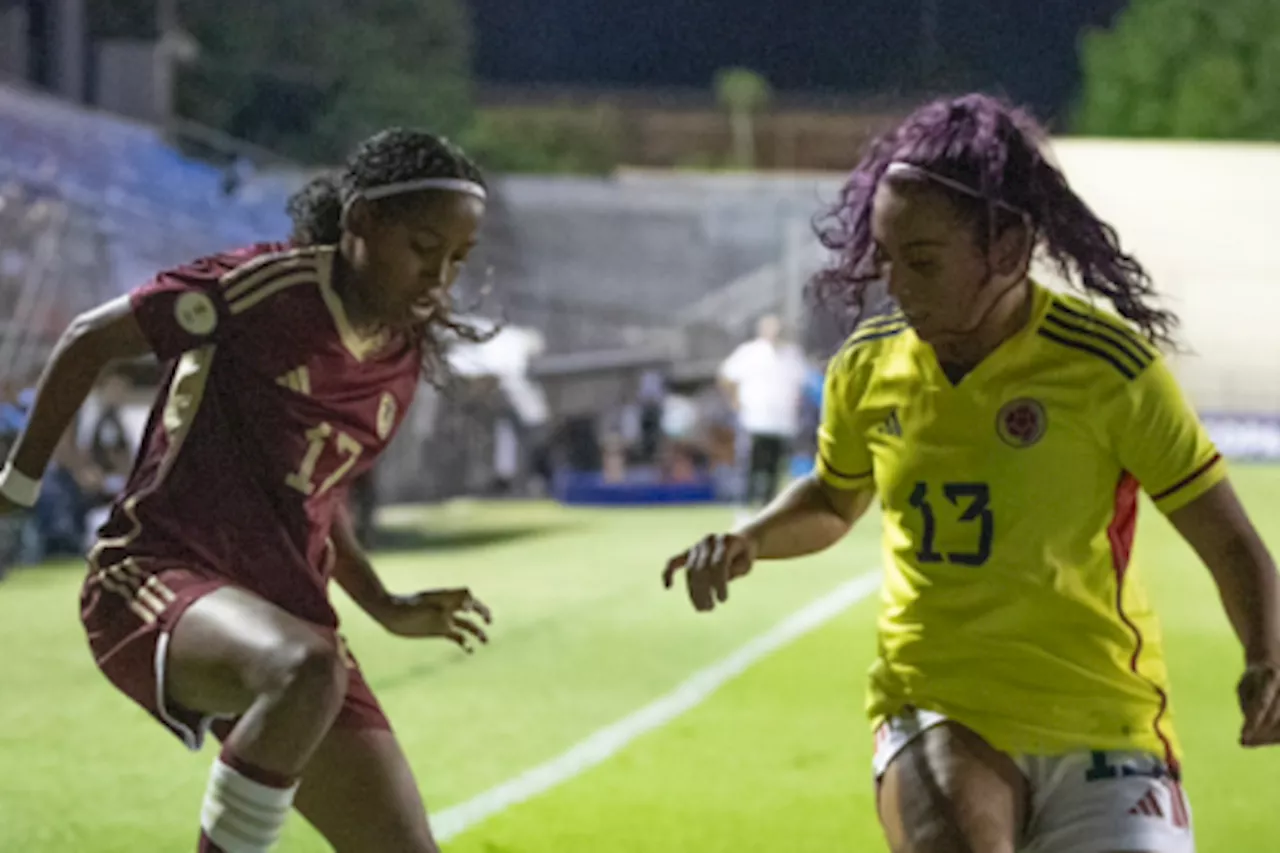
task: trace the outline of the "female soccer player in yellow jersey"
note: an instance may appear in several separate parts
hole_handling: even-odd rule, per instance
[[[868,284],[884,280],[900,311],[863,321],[828,367],[817,469],[735,532],[709,536],[670,561],[663,578],[669,586],[683,567],[690,597],[703,612],[726,600],[728,581],[747,575],[756,560],[793,558],[823,550],[841,538],[875,498],[882,505],[886,563],[877,658],[870,675],[869,710],[876,733],[875,771],[882,824],[894,853],[1190,853],[1194,850],[1156,618],[1129,564],[1139,488],[1146,491],[1211,571],[1244,650],[1245,672],[1238,689],[1246,747],[1280,743],[1280,588],[1274,563],[1230,487],[1222,460],[1184,399],[1156,346],[1168,342],[1176,318],[1154,306],[1150,278],[1045,157],[1043,134],[1029,117],[990,97],[974,95],[926,105],[870,148],[819,234],[838,261],[817,279],[818,291],[860,310]],[[1046,289],[1028,277],[1036,250],[1055,263],[1085,296],[1105,298],[1121,316]]]

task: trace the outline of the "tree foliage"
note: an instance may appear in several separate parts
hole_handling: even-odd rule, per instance
[[[177,102],[180,115],[305,161],[330,161],[343,155],[354,141],[388,125],[420,126],[456,136],[469,122],[471,26],[462,0],[179,0],[179,22],[200,46],[199,57],[179,71]],[[155,0],[93,0],[91,28],[97,38],[147,38],[155,36]]]
[[[462,144],[483,167],[499,172],[536,173],[607,174],[617,166],[622,146],[620,120],[615,110],[601,106],[594,111],[549,109],[539,110],[521,110],[494,108],[478,110],[471,125],[462,137]]]
[[[1089,32],[1082,41],[1083,88],[1074,120],[1079,133],[1108,136],[1280,140],[1280,4],[1274,0],[1134,0],[1109,29]]]
[[[772,88],[763,76],[749,69],[740,67],[729,67],[717,72],[713,84],[717,100],[730,116],[733,150],[733,164],[740,168],[751,168],[755,166],[755,116],[768,105],[772,98]]]

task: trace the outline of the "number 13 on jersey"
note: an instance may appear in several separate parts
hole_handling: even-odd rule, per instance
[[[287,485],[307,496],[318,496],[324,494],[344,478],[356,464],[363,451],[361,444],[346,433],[334,429],[331,424],[324,422],[307,431],[308,446],[298,470],[284,478]],[[316,469],[327,445],[332,442],[335,449],[343,458],[337,468],[317,487],[315,481]]]
[[[990,506],[990,489],[986,483],[946,483],[933,487],[923,481],[916,484],[909,498],[910,506],[920,514],[920,546],[915,558],[922,564],[935,563],[948,563],[969,566],[982,566],[990,559],[994,532],[994,516]],[[972,550],[938,552],[936,545],[940,523],[947,525],[962,525],[972,528],[976,540]],[[943,507],[941,523],[932,499],[938,491],[947,502]],[[954,541],[948,529],[947,541]],[[949,513],[944,510],[953,508]]]

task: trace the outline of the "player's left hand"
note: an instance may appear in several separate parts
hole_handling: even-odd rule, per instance
[[[473,652],[472,642],[489,643],[484,629],[468,614],[475,614],[485,625],[492,624],[492,613],[485,604],[471,594],[470,589],[463,589],[431,590],[404,596],[396,596],[378,615],[378,622],[392,634],[403,637],[417,638],[438,637],[450,640],[469,653]]]
[[[1249,664],[1238,686],[1238,697],[1245,719],[1241,737],[1241,744],[1247,747],[1254,747],[1280,744],[1280,663],[1276,662]]]

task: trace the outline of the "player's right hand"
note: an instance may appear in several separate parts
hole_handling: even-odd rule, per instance
[[[1249,665],[1236,690],[1245,719],[1241,739],[1242,746],[1255,747],[1280,744],[1280,662],[1260,662]]]
[[[713,610],[718,602],[727,602],[729,582],[745,575],[750,571],[757,554],[757,545],[749,538],[736,533],[709,534],[688,550],[671,558],[668,562],[662,576],[664,587],[671,588],[679,571],[684,569],[689,597],[696,610],[706,612]]]

